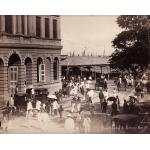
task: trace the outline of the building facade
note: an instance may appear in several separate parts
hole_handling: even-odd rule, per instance
[[[60,60],[61,48],[62,50],[60,35],[60,16],[36,16],[8,15],[4,16],[0,16],[0,99],[6,101],[9,96],[14,94],[17,86],[18,93],[25,93],[25,83],[27,87],[31,85],[35,88],[48,88],[50,93],[55,91],[53,90],[60,88],[61,84],[60,80],[61,74]]]

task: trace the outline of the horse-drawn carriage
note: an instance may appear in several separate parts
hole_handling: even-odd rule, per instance
[[[119,114],[112,117],[112,130],[116,133],[150,133],[150,101],[143,101],[145,102],[140,102],[135,104],[135,110],[133,114],[127,113],[129,114]]]
[[[105,87],[105,83],[104,79],[98,78],[96,79],[95,88],[97,90],[99,90],[99,88],[104,88]]]

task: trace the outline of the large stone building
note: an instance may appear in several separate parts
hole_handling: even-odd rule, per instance
[[[61,74],[60,59],[61,48],[62,50],[60,35],[60,16],[30,16],[12,15],[14,16],[7,15],[0,16],[0,94],[1,100],[5,100],[9,96],[15,93],[16,87],[17,87],[19,93],[24,93],[24,87],[25,81],[27,87],[31,85],[35,88],[44,87],[48,88],[50,92],[53,92],[56,88],[60,87],[60,78]]]

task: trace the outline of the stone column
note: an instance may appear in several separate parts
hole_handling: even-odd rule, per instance
[[[27,35],[27,29],[28,31],[27,26],[27,15],[25,15],[24,18],[24,24],[25,22],[24,29],[25,29],[24,34]]]
[[[60,28],[61,30],[60,25],[60,19],[61,18],[57,19],[57,39],[60,39],[61,37],[61,32]]]
[[[53,83],[54,79],[54,62],[53,58],[51,59],[50,72],[51,72],[50,77],[50,82]]]
[[[16,15],[13,15],[13,34],[16,34]]]
[[[0,32],[3,33],[5,32],[5,17],[6,16],[2,15],[0,17]]]
[[[44,38],[45,38],[45,20],[44,16],[41,16],[41,37]]]
[[[25,66],[24,62],[25,61],[21,62],[21,64],[18,69],[18,88],[19,92],[18,90],[19,93],[24,93],[24,89],[25,77],[26,73],[25,75]]]
[[[21,19],[21,15],[18,15],[17,20],[17,25],[18,23],[17,27],[18,25],[18,32],[16,33],[21,34],[22,34],[22,28]]]
[[[49,32],[50,38],[51,39],[53,39],[53,18],[52,15],[49,19],[49,26],[50,28],[49,30],[50,34]]]
[[[59,58],[58,63],[58,80],[61,81],[61,60]]]

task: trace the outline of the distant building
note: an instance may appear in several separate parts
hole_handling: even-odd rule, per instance
[[[67,78],[71,76],[78,76],[87,77],[92,76],[93,78],[94,79],[98,77],[102,74],[104,74],[109,75],[111,71],[109,61],[109,57],[95,56],[73,56],[71,57],[69,56],[67,57],[61,61],[62,71],[62,76],[65,76]]]
[[[60,54],[62,49],[60,35],[60,16],[25,16],[17,15],[19,16],[13,15],[14,16],[8,15],[4,16],[0,16],[0,95],[1,99],[6,99],[6,97],[14,94],[17,85],[18,93],[24,93],[24,87],[25,81],[27,87],[31,85],[35,88],[45,87],[49,89],[51,92],[55,89],[61,85],[60,80],[61,73],[60,60]]]

